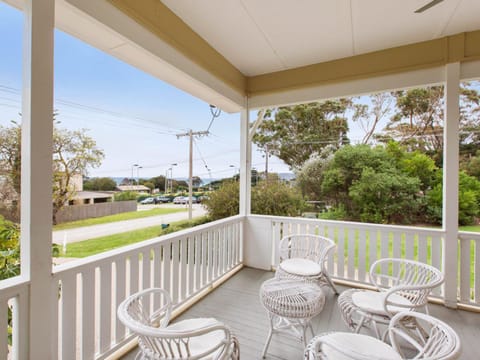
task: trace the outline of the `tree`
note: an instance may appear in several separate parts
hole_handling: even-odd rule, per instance
[[[359,145],[353,146],[349,145],[337,150],[326,168],[323,175],[322,189],[323,199],[327,201],[333,206],[344,205],[348,213],[353,214],[353,208],[352,200],[349,195],[350,188],[362,175],[363,170],[368,167],[376,171],[391,167],[391,161],[387,153],[383,147],[379,146],[372,148],[367,145]]]
[[[84,190],[99,191],[111,191],[115,190],[117,186],[116,182],[112,179],[108,177],[104,177],[102,178],[96,178],[88,179],[83,182],[83,186]]]
[[[443,145],[443,119],[444,91],[443,86],[431,86],[433,87],[418,88],[407,90],[397,91],[393,93],[396,103],[397,110],[384,130],[384,134],[387,139],[393,139],[406,146],[412,151],[417,150],[436,156],[442,151]]]
[[[323,175],[327,167],[333,156],[334,149],[331,147],[326,147],[318,154],[313,154],[302,166],[296,173],[296,182],[303,196],[310,200],[319,201],[322,197],[322,189]]]
[[[385,170],[381,169],[375,170],[366,166],[360,177],[349,189],[349,195],[352,200],[353,210],[352,215],[364,222],[383,223],[410,223],[417,219],[417,214],[420,207],[420,203],[417,198],[420,182],[418,178],[412,177],[394,167]]]
[[[353,103],[354,112],[352,120],[358,122],[364,133],[364,135],[361,141],[362,144],[369,144],[375,133],[377,127],[386,116],[390,113],[393,102],[394,104],[394,99],[390,93],[378,93],[370,96],[371,107],[365,103]]]
[[[77,174],[84,175],[89,167],[94,168],[100,166],[104,156],[103,150],[99,149],[93,139],[87,135],[87,129],[75,130],[59,129],[54,126],[53,139],[53,215],[53,224],[57,224],[56,217],[59,210],[71,199],[75,192],[72,182],[73,177]]]
[[[420,190],[423,183],[417,175],[417,163],[424,164],[420,161],[414,161],[415,157],[410,154],[406,154],[403,148],[390,143],[387,148],[381,146],[371,147],[367,145],[345,146],[337,151],[327,165],[323,167],[321,189],[323,197],[319,199],[327,202],[335,209],[340,209],[347,219],[382,223],[386,222],[395,223],[409,223],[417,220],[421,213],[423,195]],[[418,168],[424,169],[425,167],[418,166]]]
[[[409,176],[418,178],[420,182],[420,190],[425,194],[426,191],[431,188],[434,182],[438,168],[433,159],[425,154],[418,151],[408,152],[405,147],[396,142],[391,141],[386,145],[386,150],[395,163],[396,167]]]
[[[468,175],[464,172],[460,170],[459,177],[459,225],[470,225],[474,224],[475,220],[480,214],[480,181],[473,177]],[[442,172],[439,170],[435,181],[436,183],[431,190],[426,193],[427,212],[430,222],[438,224],[442,224],[442,207],[443,195]]]
[[[312,103],[278,108],[273,111],[266,112],[265,118],[258,128],[253,138],[253,142],[261,149],[280,158],[292,168],[298,168],[310,157],[312,153],[319,152],[327,145],[333,145],[336,149],[348,142],[347,134],[348,126],[345,113],[351,105],[351,100],[345,99]]]
[[[20,149],[21,135],[21,129],[18,123],[12,121],[12,126],[8,127],[0,126],[0,175],[5,177],[1,185],[1,192],[0,197],[2,201],[2,204],[10,204],[7,208],[3,209],[3,213],[10,220],[15,221],[19,221],[20,211],[19,207],[21,179],[21,153]]]
[[[197,187],[201,186],[202,182],[203,182],[201,178],[197,176],[193,176],[192,179],[192,183],[193,187]]]
[[[53,169],[53,223],[56,224],[56,215],[61,208],[70,200],[75,190],[72,183],[73,177],[78,174],[85,175],[89,167],[99,167],[104,157],[103,151],[96,146],[96,142],[88,136],[86,129],[74,130],[60,129],[54,126],[53,135],[52,163]],[[12,186],[15,191],[16,198],[20,197],[20,190],[21,176],[20,172],[21,164],[21,125],[13,122],[10,128],[0,127],[0,163],[2,167],[2,171],[7,177],[8,181]]]
[[[407,147],[411,151],[418,150],[431,156],[439,166],[441,165],[443,145],[444,104],[444,86],[434,86],[430,87],[398,91],[392,93],[396,103],[396,112],[382,132],[377,138],[384,142],[394,140]],[[478,90],[479,81],[470,83],[462,83],[460,89],[460,150],[463,155],[474,155],[480,145],[480,124],[479,120],[480,106],[480,94]]]
[[[159,191],[165,192],[165,176],[161,175],[160,176],[154,177],[149,180],[151,182],[154,184],[154,188],[159,189]]]

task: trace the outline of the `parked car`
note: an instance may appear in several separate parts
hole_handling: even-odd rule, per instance
[[[176,204],[188,204],[189,202],[189,197],[187,196],[178,196],[173,199],[173,203]],[[197,199],[196,197],[192,196],[192,203],[197,203]]]
[[[144,199],[139,203],[142,204],[154,204],[155,202],[153,197],[149,197]]]
[[[197,203],[203,203],[204,201],[209,199],[209,196],[205,195],[204,195],[197,197]]]
[[[171,198],[166,196],[158,196],[154,198],[154,200],[155,204],[162,203],[169,203],[171,200]]]

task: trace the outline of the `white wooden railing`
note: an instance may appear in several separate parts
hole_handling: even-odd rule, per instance
[[[460,270],[459,283],[459,302],[468,305],[480,306],[480,233],[464,232],[459,232],[459,266]]]
[[[379,258],[390,257],[398,257],[420,261],[434,266],[443,271],[442,254],[444,247],[444,231],[439,229],[372,224],[351,222],[298,218],[253,215],[248,217],[247,233],[251,234],[252,239],[247,239],[247,245],[260,241],[270,243],[266,248],[270,253],[262,255],[272,261],[268,264],[263,264],[263,268],[274,267],[279,263],[278,245],[282,237],[287,235],[304,233],[324,235],[333,239],[337,245],[334,255],[329,259],[328,268],[330,272],[335,279],[368,286],[368,272],[371,263]],[[480,233],[460,232],[458,241],[459,251],[458,261],[459,275],[457,290],[459,304],[480,307]],[[444,290],[443,286],[434,290],[433,295],[439,298],[443,298]],[[250,260],[247,255],[245,261],[248,266]]]
[[[370,264],[381,258],[391,257],[417,260],[442,269],[443,232],[440,230],[414,227],[396,226],[350,222],[319,220],[296,218],[278,218],[272,220],[273,250],[274,265],[278,264],[279,256],[277,249],[279,242],[283,236],[302,233],[315,234],[326,236],[334,240],[337,246],[334,256],[330,257],[328,264],[329,271],[333,278],[365,285],[369,284],[368,275]],[[437,288],[433,294],[437,296],[442,296],[443,292],[442,288]]]
[[[105,358],[131,339],[132,335],[117,321],[116,310],[119,303],[130,294],[148,287],[161,287],[168,290],[176,307],[180,306],[211,286],[215,281],[242,264],[268,269],[274,268],[279,262],[278,245],[281,238],[288,234],[303,233],[318,234],[330,237],[336,242],[337,248],[328,264],[329,271],[335,279],[363,285],[368,285],[368,272],[371,262],[384,257],[399,257],[421,261],[442,269],[443,230],[435,229],[323,220],[252,215],[247,217],[237,216],[171,234],[74,262],[54,267],[52,290],[58,300],[53,304],[55,308],[54,349],[53,359],[82,359]],[[0,282],[0,333],[7,334],[11,330],[11,347],[6,336],[0,336],[0,359],[26,359],[28,340],[28,305],[29,283],[19,277]],[[459,236],[459,276],[458,287],[459,303],[480,307],[480,234],[461,232]],[[435,290],[434,296],[442,298],[444,293],[442,288]]]
[[[5,280],[0,283],[0,335],[0,359],[27,359],[27,344],[26,340],[28,335],[28,306],[29,282],[25,281],[20,277],[16,277],[11,279]]]
[[[54,348],[59,350],[56,358],[65,360],[103,358],[130,340],[130,335],[117,319],[116,310],[120,302],[130,294],[149,287],[162,287],[170,292],[174,306],[178,307],[233,269],[242,262],[242,227],[243,217],[237,216],[203,225],[95,256],[78,262],[66,264],[56,267],[54,273],[54,290],[58,301],[55,313],[59,315],[55,322],[58,326],[54,330],[58,335]]]
[[[334,240],[337,245],[336,250],[329,260],[327,268],[334,279],[346,281],[360,285],[368,285],[368,273],[370,265],[379,258],[392,257],[411,259],[420,261],[442,269],[443,230],[435,229],[360,223],[299,218],[264,216],[254,215],[248,217],[247,228],[246,251],[245,262],[248,266],[253,263],[251,258],[257,255],[250,251],[259,241],[267,242],[268,246],[263,246],[264,256],[270,262],[262,264],[258,256],[252,265],[264,268],[275,268],[279,261],[278,249],[280,240],[283,236],[302,233],[324,235]],[[433,296],[443,297],[443,287],[434,290]]]

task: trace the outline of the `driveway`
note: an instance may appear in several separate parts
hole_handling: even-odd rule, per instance
[[[175,213],[164,215],[154,216],[143,218],[109,223],[77,228],[73,229],[54,231],[52,235],[52,242],[58,244],[78,242],[85,240],[134,230],[158,225],[159,226],[163,223],[169,223],[188,219],[188,210],[184,212]],[[194,203],[192,215],[193,218],[202,216],[206,214],[206,211],[202,205]],[[176,208],[180,208],[177,204]]]

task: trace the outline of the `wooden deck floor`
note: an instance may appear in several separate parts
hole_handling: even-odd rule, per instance
[[[263,281],[273,277],[273,273],[249,268],[244,268],[229,280],[181,315],[178,320],[194,317],[214,317],[228,325],[239,339],[242,360],[259,359],[267,336],[269,323],[267,315],[259,300],[259,288]],[[461,359],[469,360],[480,359],[478,343],[480,339],[480,314],[458,310],[451,310],[441,306],[429,305],[431,315],[440,318],[452,326],[457,332],[461,339],[463,351]],[[327,299],[325,306],[320,315],[313,319],[313,327],[316,334],[331,330],[348,331],[342,320],[337,307],[336,297],[331,290],[325,288]],[[268,351],[266,359],[285,360],[302,359],[303,353],[303,344],[283,335],[274,335]],[[128,360],[133,359],[137,349],[121,359]],[[346,289],[340,287],[339,291]]]

